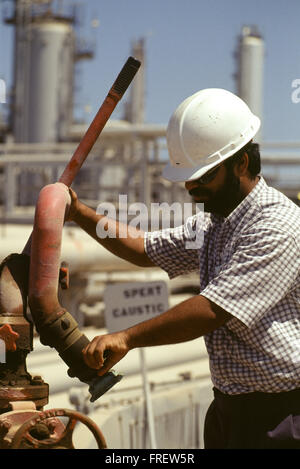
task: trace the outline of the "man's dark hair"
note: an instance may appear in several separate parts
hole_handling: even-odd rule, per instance
[[[231,157],[227,159],[224,163],[227,169],[232,169],[235,164],[241,162],[243,156],[245,152],[247,153],[249,158],[248,170],[251,179],[255,179],[256,176],[260,173],[261,169],[261,160],[260,155],[259,144],[251,142],[249,142]]]

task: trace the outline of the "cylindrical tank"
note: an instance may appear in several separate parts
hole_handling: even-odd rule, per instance
[[[30,74],[28,108],[25,113],[28,117],[28,142],[56,142],[66,135],[72,112],[72,86],[74,43],[74,36],[72,26],[69,21],[56,21],[52,19],[44,20],[31,23],[30,28]]]
[[[239,37],[239,41],[236,55],[237,59],[237,72],[236,77],[237,93],[248,105],[253,113],[259,117],[262,121],[263,113],[263,75],[264,53],[264,42],[256,27],[250,26],[244,26],[242,29],[242,33]],[[261,132],[259,132],[254,139],[260,143],[262,137]]]

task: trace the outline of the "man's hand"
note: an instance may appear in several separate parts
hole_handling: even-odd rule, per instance
[[[107,372],[128,353],[129,349],[127,342],[127,336],[125,330],[117,333],[100,336],[96,336],[84,350],[83,348],[83,354],[84,360],[89,367],[95,369],[99,370],[98,373],[99,376],[103,375]]]
[[[222,326],[233,317],[225,310],[202,295],[196,295],[176,305],[162,314],[142,322],[122,331],[101,336],[96,336],[88,346],[83,349],[83,354],[84,360],[89,367],[98,370],[98,375],[103,375],[108,371],[130,351],[135,348],[179,343],[189,341],[205,335]]]
[[[98,376],[104,375],[108,371],[131,350],[138,347],[150,347],[156,345],[161,345],[176,344],[197,338],[209,333],[222,326],[233,316],[216,304],[201,295],[197,295],[182,302],[161,314],[122,331],[95,337],[82,352],[85,363],[91,368],[98,370]]]
[[[68,211],[66,218],[66,221],[73,221],[76,214],[78,210],[80,202],[76,193],[72,188],[69,188],[69,192],[71,197],[71,204]]]

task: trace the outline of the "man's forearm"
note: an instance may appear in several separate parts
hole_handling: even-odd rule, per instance
[[[146,321],[126,330],[127,340],[129,349],[158,345],[162,345],[178,343],[195,339],[206,334],[219,327],[223,324],[230,318],[230,314],[219,307],[202,296],[198,295],[187,300],[177,305],[161,315]]]
[[[99,215],[92,209],[79,201],[76,212],[73,217],[73,221],[104,247],[117,256],[123,259],[140,266],[147,267],[154,265],[148,257],[144,250],[144,232],[111,219],[103,215]],[[98,236],[97,231],[97,225],[101,232],[106,234],[106,237]]]
[[[101,336],[96,336],[91,342],[83,351],[84,360],[89,367],[98,369],[98,375],[103,375],[127,354],[132,349],[139,347],[143,347],[172,344],[192,340],[204,335],[221,326],[232,316],[212,302],[200,295],[191,298],[177,305],[161,315],[146,321],[128,329],[118,332]],[[108,352],[108,357],[104,361],[104,352]]]

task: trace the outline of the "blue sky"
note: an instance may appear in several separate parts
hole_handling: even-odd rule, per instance
[[[92,112],[86,119],[91,120],[124,62],[131,53],[131,41],[144,37],[146,41],[146,121],[156,123],[167,123],[172,112],[183,99],[202,88],[211,87],[220,87],[235,92],[235,83],[233,77],[235,66],[233,55],[242,26],[256,24],[265,41],[264,96],[263,134],[265,141],[300,141],[300,103],[296,104],[292,102],[292,81],[300,77],[300,0],[177,0],[87,0],[82,2],[82,22],[80,30],[86,38],[96,40],[96,54],[94,60],[80,63],[77,83],[79,87],[76,101],[81,104],[91,104]],[[9,84],[11,80],[12,57],[12,27],[0,24],[0,78],[5,78]],[[97,29],[91,30],[90,23],[93,17],[98,17],[99,25]],[[118,108],[114,117],[122,110]]]

